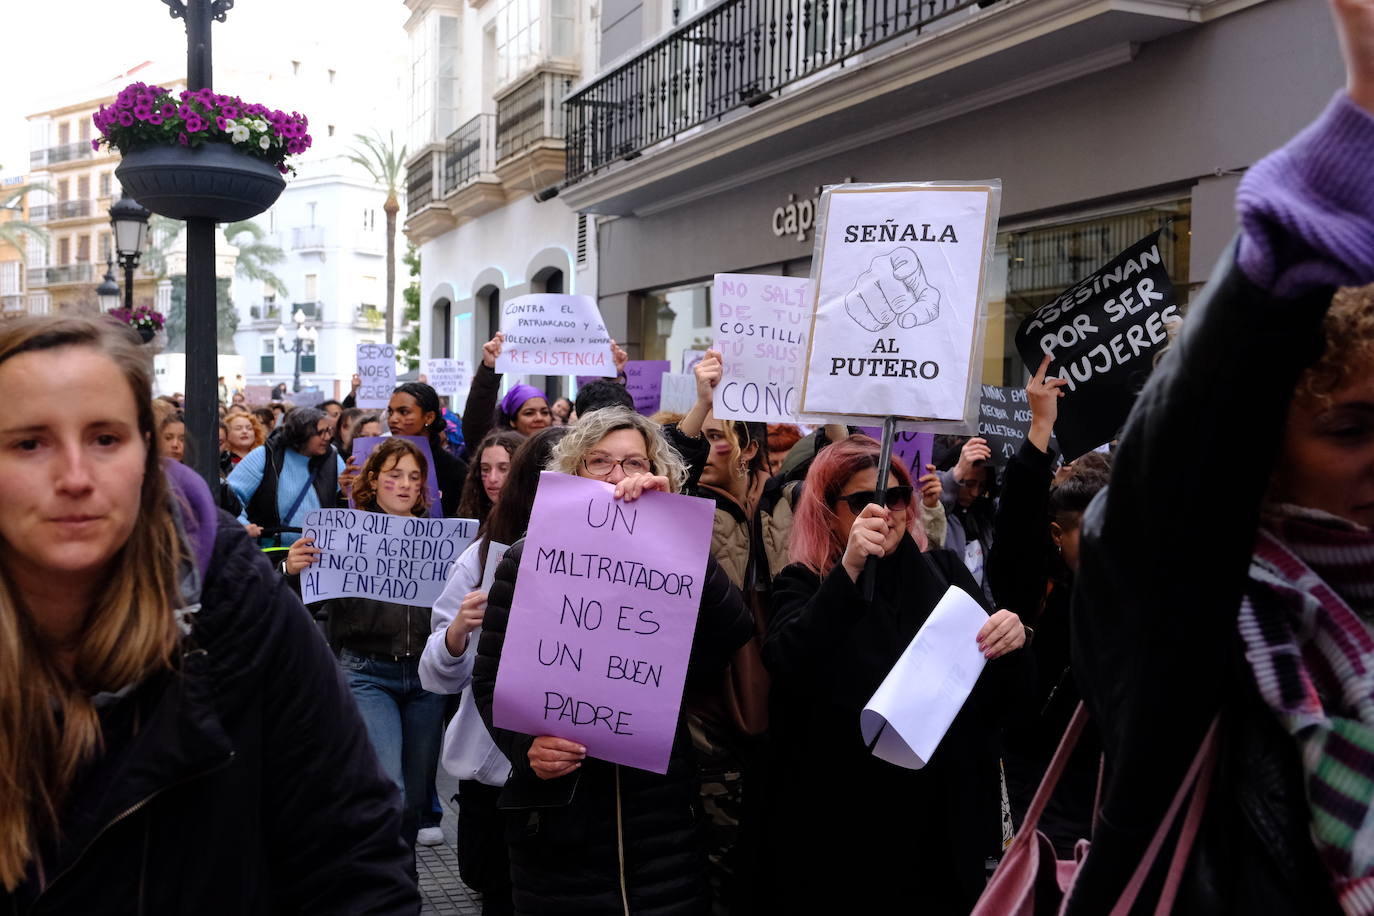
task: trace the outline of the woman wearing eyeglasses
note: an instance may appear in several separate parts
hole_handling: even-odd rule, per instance
[[[335,421],[319,409],[302,407],[292,410],[280,428],[274,431],[263,445],[254,449],[236,464],[226,480],[244,509],[239,522],[260,526],[273,533],[273,543],[288,547],[297,538],[306,514],[312,510],[337,507],[343,462],[332,446]]]
[[[666,776],[587,757],[579,744],[555,737],[526,735],[495,728],[492,722],[493,693],[524,541],[511,547],[499,566],[489,595],[473,675],[473,696],[491,735],[513,767],[499,804],[505,809],[515,912],[524,913],[707,913],[710,905],[705,856],[699,831],[700,806],[689,741],[681,714]],[[605,408],[588,414],[555,446],[548,469],[614,484],[616,498],[631,502],[650,489],[675,493],[686,475],[682,460],[667,444],[658,426],[626,408]],[[747,640],[753,629],[739,592],[709,555],[687,674],[687,688],[716,679],[731,653]]]
[[[999,722],[1028,678],[1021,652],[1027,633],[1014,613],[996,610],[977,635],[978,646],[990,663],[924,769],[903,769],[872,756],[859,731],[861,711],[951,584],[982,603],[984,594],[958,556],[944,549],[923,554],[925,539],[911,477],[899,459],[893,458],[886,509],[875,504],[879,443],[859,434],[825,448],[812,465],[796,508],[790,539],[791,564],[774,579],[773,607],[763,655],[771,675],[771,727],[778,762],[771,778],[776,799],[768,858],[777,912],[815,912],[840,907],[857,912],[885,913],[918,908],[924,914],[968,913],[986,880],[985,862],[1000,851]],[[875,598],[865,602],[859,583],[868,556],[878,557]],[[842,881],[813,881],[819,850],[824,850],[826,874],[843,877]]]

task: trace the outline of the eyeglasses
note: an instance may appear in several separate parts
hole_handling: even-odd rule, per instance
[[[886,498],[886,508],[899,511],[911,506],[914,489],[910,484],[888,487]],[[860,514],[868,504],[877,502],[877,494],[872,489],[839,496],[838,499],[846,503],[855,515]]]
[[[326,427],[324,428],[317,428],[314,434],[316,436],[321,436],[327,439],[333,438],[334,430],[332,427]]]
[[[651,473],[652,467],[650,463],[646,458],[633,456],[618,460],[614,459],[609,456],[597,454],[584,459],[583,465],[587,472],[594,477],[601,478],[608,477],[618,465],[626,476],[633,476]]]

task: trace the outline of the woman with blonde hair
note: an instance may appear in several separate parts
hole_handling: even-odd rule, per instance
[[[519,734],[495,727],[492,720],[493,693],[524,543],[521,539],[505,554],[490,590],[473,675],[473,694],[486,726],[513,769],[505,790],[510,797],[555,796],[563,801],[540,809],[532,822],[530,810],[508,811],[507,826],[515,911],[525,913],[706,912],[709,906],[705,855],[699,832],[701,806],[682,713],[666,776],[587,757],[579,743],[554,737]],[[648,490],[675,492],[685,477],[685,466],[654,423],[626,408],[604,408],[583,416],[554,447],[548,469],[613,484],[615,498],[631,502]],[[713,681],[731,654],[753,631],[738,590],[709,555],[688,670],[688,683]]]
[[[220,471],[223,476],[227,476],[239,462],[255,448],[264,444],[268,433],[257,417],[247,411],[229,414],[223,422],[226,433],[226,447],[220,454]]]
[[[132,334],[106,319],[47,317],[18,319],[0,329],[0,774],[0,911],[102,912],[114,904],[147,912],[413,912],[418,901],[392,834],[399,817],[394,790],[380,773],[360,721],[308,616],[231,517],[217,512],[205,483],[182,465],[157,459],[149,359]],[[56,373],[65,380],[59,391],[45,381]]]

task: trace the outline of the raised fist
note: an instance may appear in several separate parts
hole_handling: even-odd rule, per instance
[[[845,297],[846,312],[861,326],[870,331],[882,331],[895,321],[903,328],[910,328],[932,322],[939,314],[940,292],[928,283],[920,260],[912,250],[901,246],[888,254],[875,257],[869,269],[859,275],[852,290]]]

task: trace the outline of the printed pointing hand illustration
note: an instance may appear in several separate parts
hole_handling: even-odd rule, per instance
[[[902,247],[874,258],[869,269],[858,276],[852,289],[845,297],[845,308],[853,320],[868,331],[881,331],[895,322],[904,329],[926,324],[934,320],[939,315],[940,291],[928,283],[920,260],[912,250]]]

